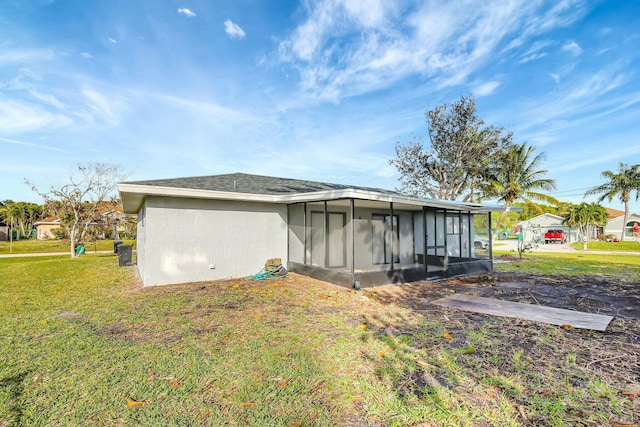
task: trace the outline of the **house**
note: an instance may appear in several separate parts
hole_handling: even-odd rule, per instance
[[[525,221],[521,221],[517,225],[522,228],[525,240],[529,240],[536,231],[536,228],[542,230],[542,234],[550,229],[559,229],[564,231],[570,242],[578,241],[578,232],[577,228],[568,226],[564,223],[564,217],[548,213],[545,213]],[[610,235],[620,236],[622,231],[622,225],[624,221],[624,211],[609,208],[605,208],[609,219],[607,223],[604,227],[598,227],[593,229],[590,239],[596,238],[600,235]],[[633,237],[633,227],[636,222],[640,225],[640,215],[635,213],[630,213],[625,228],[625,237]]]
[[[624,211],[608,208],[606,208],[607,213],[609,218],[607,224],[601,232],[601,234],[608,235],[613,235],[618,237],[622,234],[624,219]],[[625,238],[629,238],[634,237],[633,228],[636,223],[640,225],[640,214],[630,212],[625,227],[624,225]],[[634,236],[639,238],[640,236]]]
[[[53,232],[54,229],[60,228],[60,219],[53,217],[47,217],[34,223],[36,230],[36,238],[39,240],[44,240],[57,238],[56,237]]]
[[[9,235],[9,229],[10,229],[8,225],[4,223],[0,222],[0,241],[6,241],[10,240]]]
[[[410,197],[394,191],[362,187],[236,173],[221,175],[118,183],[124,214],[138,213],[137,248],[137,268],[145,286],[245,277],[260,271],[267,259],[280,258],[288,270],[349,287],[361,287],[488,271],[492,270],[491,248],[476,248],[476,224],[490,224],[490,213],[502,207]]]
[[[565,235],[567,236],[567,241],[571,242],[578,241],[577,233],[577,229],[569,226],[563,223],[565,217],[549,213],[545,213],[524,221],[517,222],[517,226],[523,231],[523,238],[525,241],[536,240],[537,237],[542,242],[544,242],[543,235],[549,230],[563,230]]]
[[[122,211],[122,207],[118,203],[111,201],[102,201],[97,208],[100,215],[100,220],[95,222],[90,223],[90,227],[99,231],[98,238],[118,238],[119,232],[125,230],[123,223],[126,218]],[[56,237],[53,230],[61,227],[60,219],[54,216],[50,216],[42,219],[34,223],[36,230],[36,238],[39,240],[55,239]]]

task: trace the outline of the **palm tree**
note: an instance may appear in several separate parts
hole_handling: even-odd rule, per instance
[[[587,244],[591,233],[592,227],[598,225],[603,226],[607,223],[608,216],[605,208],[596,203],[586,204],[588,203],[584,202],[578,205],[570,204],[567,208],[567,212],[564,216],[563,224],[564,223],[572,227],[577,227],[579,232],[582,237],[583,249],[587,251]]]
[[[636,191],[636,202],[640,195],[640,165],[638,164],[631,166],[621,162],[619,165],[619,172],[615,173],[607,170],[601,173],[601,177],[608,179],[608,181],[598,186],[592,188],[587,191],[585,195],[601,194],[597,202],[601,202],[607,199],[610,203],[617,195],[623,203],[625,208],[624,219],[620,240],[624,240],[625,234],[625,230],[629,216],[629,204],[632,191]]]
[[[534,190],[544,190],[549,191],[555,189],[555,180],[545,177],[548,171],[539,168],[545,157],[543,152],[534,156],[535,147],[522,143],[509,145],[497,163],[488,185],[484,190],[487,195],[497,198],[499,202],[503,202],[505,207],[498,221],[494,235],[494,240],[509,209],[515,201],[522,201],[536,210],[542,213],[542,209],[533,201],[536,200],[557,205],[561,204],[558,200],[546,194],[537,192]]]

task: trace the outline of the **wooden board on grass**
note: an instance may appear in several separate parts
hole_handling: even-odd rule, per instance
[[[513,302],[490,298],[459,294],[454,294],[431,302],[436,305],[504,317],[511,317],[557,325],[569,325],[573,327],[601,331],[605,331],[613,317],[609,316],[543,306]]]

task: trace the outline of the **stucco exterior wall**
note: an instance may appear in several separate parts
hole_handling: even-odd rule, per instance
[[[138,226],[139,248],[144,247],[142,255],[138,253],[138,269],[144,285],[148,286],[213,280],[225,278],[245,277],[256,273],[263,267],[266,260],[272,258],[281,258],[285,266],[287,261],[287,205],[274,204],[160,197],[147,197]]]
[[[36,235],[38,240],[44,240],[56,238],[52,230],[56,229],[61,227],[59,223],[53,224],[48,223],[44,224],[36,224]]]

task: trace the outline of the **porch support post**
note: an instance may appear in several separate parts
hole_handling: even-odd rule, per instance
[[[355,200],[352,198],[350,201],[351,229],[351,268],[352,282],[355,282]]]
[[[309,230],[307,228],[307,202],[303,203],[303,235],[304,233],[303,240],[303,265],[307,265],[307,234]]]
[[[448,219],[447,214],[447,210],[445,209],[443,214],[444,224],[444,228],[443,232],[444,238],[444,263],[445,273],[448,275],[449,256],[448,251],[448,231],[447,226]]]
[[[459,234],[458,232],[459,240],[459,256],[462,261],[463,255],[463,247],[462,242],[463,238],[462,231],[462,222],[463,224],[462,215],[462,211],[458,211],[458,222]]]
[[[428,272],[427,253],[428,247],[428,242],[427,219],[427,210],[426,206],[423,206],[423,237],[422,235],[423,241],[423,262],[425,269],[426,272]]]
[[[325,253],[324,260],[324,267],[328,269],[329,261],[329,252],[328,237],[329,223],[329,219],[327,209],[327,202],[325,199],[324,204],[324,255]]]
[[[472,257],[472,250],[474,243],[472,228],[471,223],[472,213],[469,211],[467,214],[468,234],[468,240],[469,244],[468,253],[468,258],[471,259]]]
[[[394,213],[393,202],[389,202],[390,210],[391,233],[391,264],[390,266],[392,271],[394,268],[394,246],[395,238],[394,217]]]
[[[492,246],[493,246],[492,242],[493,242],[492,220],[491,215],[491,211],[489,211],[488,214],[488,219],[489,239],[489,260],[493,260]]]
[[[287,259],[289,262],[291,258],[290,251],[290,242],[291,238],[290,235],[292,231],[291,228],[291,210],[292,204],[287,204],[287,217],[286,221],[287,225]]]

